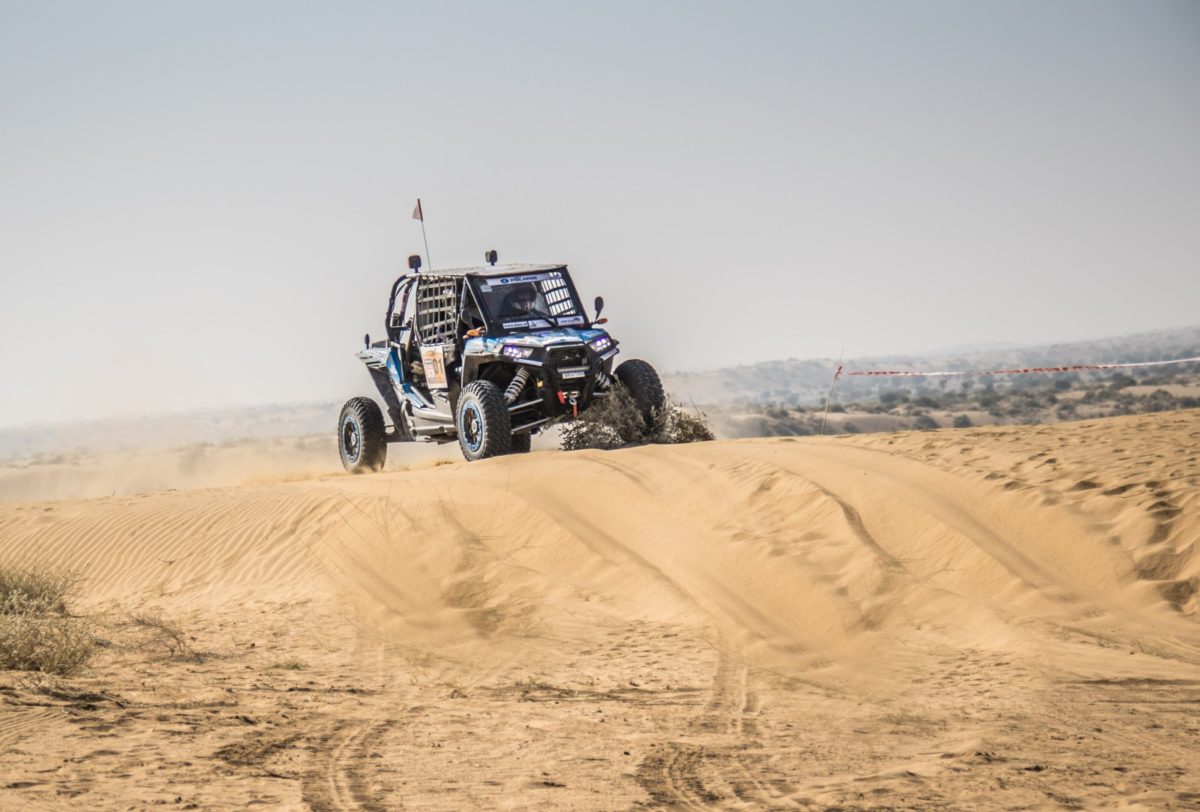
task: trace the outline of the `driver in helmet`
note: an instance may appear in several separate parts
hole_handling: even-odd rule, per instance
[[[514,316],[525,317],[535,316],[542,317],[546,316],[537,309],[538,293],[536,287],[531,283],[524,283],[515,287],[513,291],[508,294],[505,300],[505,306],[506,316],[510,317]]]

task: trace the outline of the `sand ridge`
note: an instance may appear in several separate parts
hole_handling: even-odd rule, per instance
[[[90,605],[115,614],[134,606],[170,612],[190,629],[203,661],[157,660],[115,648],[53,697],[28,682],[2,687],[0,796],[34,807],[77,797],[104,809],[152,803],[222,809],[252,801],[279,808],[611,808],[1150,807],[1199,804],[1200,636],[1196,621],[1200,414],[1193,411],[1045,427],[995,428],[864,437],[754,440],[605,452],[545,453],[358,477],[324,475],[299,481],[71,501],[0,504],[0,561],[82,567]]]

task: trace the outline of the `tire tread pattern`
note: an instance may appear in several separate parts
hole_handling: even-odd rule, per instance
[[[485,380],[477,380],[468,384],[463,390],[459,398],[456,419],[460,447],[466,459],[472,461],[510,453],[512,446],[511,420],[502,392],[496,384]],[[482,419],[483,442],[478,450],[473,452],[468,448],[463,431],[463,416],[466,405],[472,402],[478,403]]]
[[[651,425],[656,412],[660,412],[665,407],[665,393],[659,376],[654,367],[647,362],[639,359],[630,359],[619,365],[615,371],[615,376],[629,391],[640,410],[647,427]]]
[[[343,406],[338,425],[338,436],[339,452],[345,467],[351,473],[377,472],[383,469],[386,459],[387,447],[386,430],[381,410],[373,399],[365,397],[354,397]],[[358,425],[361,448],[359,459],[353,463],[348,460],[343,445],[343,425],[348,414],[352,414]]]

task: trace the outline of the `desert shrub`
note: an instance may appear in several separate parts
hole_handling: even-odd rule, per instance
[[[1178,408],[1178,400],[1165,390],[1161,389],[1157,389],[1143,399],[1144,410],[1153,412],[1170,410]]]
[[[67,602],[79,579],[74,573],[38,568],[23,569],[0,567],[0,670],[36,671],[55,674],[69,674],[79,669],[94,653],[97,643],[90,619],[70,615]]]
[[[702,413],[692,413],[675,403],[669,401],[660,418],[655,420],[658,428],[652,442],[675,444],[708,441],[716,439],[708,424],[706,416]]]
[[[973,426],[971,419],[965,414],[956,415],[953,421],[952,426],[955,428],[969,428]]]
[[[926,414],[920,414],[914,422],[914,428],[921,430],[928,430],[940,428],[939,424],[931,417]]]
[[[607,396],[600,399],[576,419],[566,424],[561,432],[561,445],[564,450],[593,449],[614,449],[646,441],[647,432],[643,420],[631,395],[625,387],[618,383],[611,387]]]
[[[1126,387],[1135,385],[1137,383],[1133,378],[1126,374],[1122,373],[1115,373],[1111,379],[1108,387],[1110,391],[1117,391]]]
[[[845,432],[851,434],[856,434],[861,432],[861,429],[855,424],[851,422],[847,422],[843,424],[842,429]]]
[[[85,619],[66,615],[6,614],[0,617],[0,670],[36,671],[54,674],[69,674],[75,672],[94,654],[97,644],[90,622]]]
[[[0,614],[66,613],[66,599],[79,583],[79,578],[75,573],[35,567],[24,568],[0,567]]]
[[[683,443],[713,440],[714,436],[703,413],[693,414],[669,399],[664,408],[654,416],[650,426],[646,425],[633,398],[625,386],[617,383],[609,390],[609,394],[594,404],[576,419],[566,424],[561,432],[561,446],[564,450],[597,449],[605,450],[646,443]]]

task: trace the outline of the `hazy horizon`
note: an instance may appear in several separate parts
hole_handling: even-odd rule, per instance
[[[365,332],[380,334],[387,290],[409,253],[424,252],[411,206],[424,199],[433,268],[478,264],[491,247],[506,261],[567,261],[586,302],[603,293],[611,329],[628,357],[645,357],[667,373],[786,358],[918,354],[961,345],[1053,343],[1191,326],[1200,281],[1200,5],[1192,3],[793,3],[513,4],[329,5],[0,2],[0,222],[4,294],[0,308],[1,425],[344,398],[372,388],[355,353]]]

